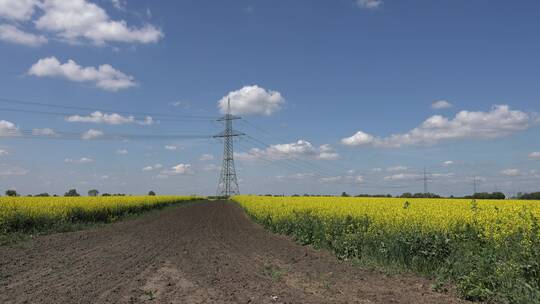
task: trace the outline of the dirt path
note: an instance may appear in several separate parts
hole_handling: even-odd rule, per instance
[[[364,270],[339,261],[328,253],[297,245],[284,237],[271,234],[249,220],[239,207],[231,203],[210,202],[169,209],[142,217],[89,230],[39,237],[29,242],[0,248],[0,303],[461,303],[452,296],[431,292],[428,281],[410,276],[388,278],[381,274]]]

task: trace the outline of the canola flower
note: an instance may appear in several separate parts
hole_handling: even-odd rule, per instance
[[[108,222],[125,215],[137,213],[152,209],[197,199],[193,196],[111,196],[107,197],[0,197],[0,233],[21,232],[32,232],[52,228],[66,223],[87,222]]]
[[[540,303],[540,201],[448,199],[296,197],[234,196],[234,200],[255,220],[274,232],[290,235],[301,243],[326,248],[334,252],[339,258],[356,260],[385,267],[391,265],[454,283],[462,297],[471,300],[480,300],[497,303]]]

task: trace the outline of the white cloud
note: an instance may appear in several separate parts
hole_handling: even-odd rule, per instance
[[[182,101],[178,101],[170,103],[170,105],[176,107],[180,107],[184,109],[190,109],[192,105],[190,105],[192,104],[188,101],[180,100]]]
[[[392,175],[388,176],[385,176],[383,179],[386,181],[394,181],[415,180],[419,180],[423,178],[423,174],[409,173],[401,173]],[[433,173],[428,175],[429,178],[439,178],[450,177],[454,176],[454,173]]]
[[[501,174],[512,177],[515,177],[521,175],[521,174],[520,170],[516,169],[507,169],[502,171],[501,170]]]
[[[381,168],[374,168],[370,170],[373,172],[381,172],[384,170]]]
[[[392,166],[394,167],[389,167],[385,170],[389,172],[404,171],[408,169],[408,167],[404,166]]]
[[[154,164],[156,165],[147,166],[142,169],[142,171],[149,171],[158,170],[164,167],[162,166],[164,165],[158,164]]]
[[[120,149],[116,151],[116,154],[121,155],[126,155],[128,154],[128,150],[126,149]]]
[[[342,143],[346,145],[355,146],[367,145],[377,147],[395,148],[407,145],[433,144],[445,140],[452,140],[473,138],[482,139],[491,139],[506,136],[519,131],[525,130],[535,123],[533,115],[517,110],[510,110],[509,106],[505,105],[494,106],[489,112],[481,112],[461,111],[452,119],[437,115],[431,117],[426,120],[418,127],[404,134],[397,134],[386,137],[376,137],[360,131],[350,137],[342,139]]]
[[[450,161],[444,161],[442,165],[445,166],[450,166],[454,164],[454,161],[448,160]]]
[[[26,175],[29,171],[26,169],[14,166],[7,164],[0,164],[0,177],[18,176],[22,176]]]
[[[327,160],[334,160],[338,158],[339,158],[339,155],[336,151],[335,153],[335,149],[328,144],[324,144],[319,147],[319,151],[320,151],[319,155],[317,157],[318,159]]]
[[[164,149],[165,148],[167,150],[171,151],[175,151],[179,149],[179,147],[175,145],[165,145]]]
[[[219,101],[218,102],[218,106],[221,112],[222,113],[226,113],[228,100],[230,99],[232,114],[239,115],[245,114],[270,115],[280,110],[285,101],[281,94],[276,91],[267,90],[256,85],[251,86],[245,86],[239,90],[230,92]]]
[[[151,25],[147,24],[139,28],[128,26],[126,21],[120,20],[121,21],[111,20],[106,11],[97,5],[83,0],[44,0],[40,7],[43,11],[43,15],[36,20],[35,24],[38,29],[55,33],[61,38],[70,42],[77,42],[81,40],[91,41],[98,46],[107,42],[150,43],[154,43],[160,40],[164,35],[161,30]]]
[[[104,134],[103,132],[99,130],[89,129],[89,130],[85,132],[81,135],[81,139],[88,140],[99,138],[103,136],[104,136]]]
[[[127,0],[111,0],[113,7],[121,11],[125,11],[127,7]]]
[[[0,157],[8,155],[9,153],[8,151],[4,149],[0,149]]]
[[[528,159],[535,160],[540,160],[540,152],[534,152],[530,153],[528,157],[530,158]]]
[[[417,174],[401,173],[400,174],[390,175],[392,176],[387,176],[383,178],[384,180],[389,181],[406,180],[417,179],[421,177],[421,175]]]
[[[361,8],[370,9],[376,9],[380,7],[383,3],[383,1],[381,0],[356,0],[356,4]]]
[[[209,161],[214,159],[214,156],[211,154],[204,154],[199,157],[200,162],[201,161]]]
[[[153,119],[151,117],[147,117],[144,121],[136,121],[134,116],[123,116],[119,114],[115,113],[108,114],[96,111],[86,116],[75,115],[69,116],[64,119],[69,122],[78,122],[89,123],[104,124],[117,125],[135,123],[142,125],[150,125],[153,123]]]
[[[82,157],[79,159],[75,159],[67,158],[63,161],[66,163],[82,164],[94,162],[94,160],[90,158],[86,157]]]
[[[35,35],[35,34],[23,31],[12,25],[6,24],[0,24],[0,40],[1,40],[13,43],[20,44],[33,47],[39,46],[44,44],[48,41],[46,37],[41,35]]]
[[[30,19],[34,13],[35,7],[38,3],[38,0],[0,0],[0,17],[11,20],[18,21],[24,21]]]
[[[86,67],[79,66],[74,60],[69,60],[63,64],[59,62],[57,58],[54,57],[42,58],[29,69],[28,74],[39,77],[55,77],[67,79],[67,80],[77,82],[87,82],[94,83],[97,88],[109,91],[116,91],[129,88],[136,86],[136,84],[133,77],[115,69],[111,65],[107,64],[100,65],[98,68],[92,66]]]
[[[434,102],[433,101],[432,106],[431,104],[432,109],[445,109],[453,107],[453,104],[445,100],[439,100]]]
[[[167,176],[176,175],[189,175],[193,173],[192,169],[190,164],[185,164],[181,163],[175,166],[174,166],[169,169],[161,171],[158,177],[159,178],[163,178]]]
[[[346,175],[348,176],[339,176],[323,177],[318,180],[322,183],[362,183],[364,182],[364,178],[360,175],[356,176]]]
[[[338,154],[334,152],[333,148],[327,144],[323,145],[318,148],[314,147],[310,142],[301,139],[293,143],[272,145],[263,150],[264,149],[254,148],[246,152],[235,153],[235,156],[243,160],[253,160],[262,158],[273,159],[282,159],[305,158],[313,158],[326,160],[339,158]]]
[[[0,120],[0,137],[5,137],[16,136],[20,135],[19,129],[14,123],[4,120]]]
[[[32,135],[37,136],[48,137],[52,137],[57,136],[57,134],[53,129],[49,128],[43,128],[41,129],[37,128],[32,130]]]

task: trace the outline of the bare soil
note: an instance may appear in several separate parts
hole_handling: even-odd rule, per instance
[[[366,270],[338,260],[328,252],[298,245],[286,237],[272,234],[250,220],[236,204],[220,201],[170,208],[140,217],[87,230],[36,237],[29,241],[0,248],[0,303],[463,303],[453,295],[436,293],[430,289],[430,281],[410,275],[388,276],[376,271]]]

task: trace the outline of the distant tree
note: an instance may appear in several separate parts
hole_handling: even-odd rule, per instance
[[[407,192],[405,193],[404,193],[399,197],[404,198],[412,198],[413,196],[411,193]]]
[[[520,196],[519,194],[518,199],[529,200],[540,200],[540,192],[536,192],[532,193],[520,193]]]
[[[5,193],[6,196],[15,197],[19,195],[17,193],[16,190],[7,190]]]
[[[71,189],[63,195],[66,197],[77,197],[81,195],[77,193],[76,189]]]
[[[102,196],[107,197],[112,195],[108,193],[103,193]]]
[[[486,193],[488,192],[483,192],[479,193],[475,193],[472,197],[472,198],[477,199],[488,199],[501,200],[506,198],[504,194],[500,192]]]
[[[155,192],[151,190],[151,191],[148,192],[148,196],[154,196],[157,194]]]
[[[34,196],[38,197],[47,197],[51,196],[47,193],[41,193]]]
[[[341,197],[350,197],[350,195],[345,192],[342,192]]]
[[[98,196],[99,192],[98,190],[94,189],[88,191],[88,196],[92,196],[93,197]]]

